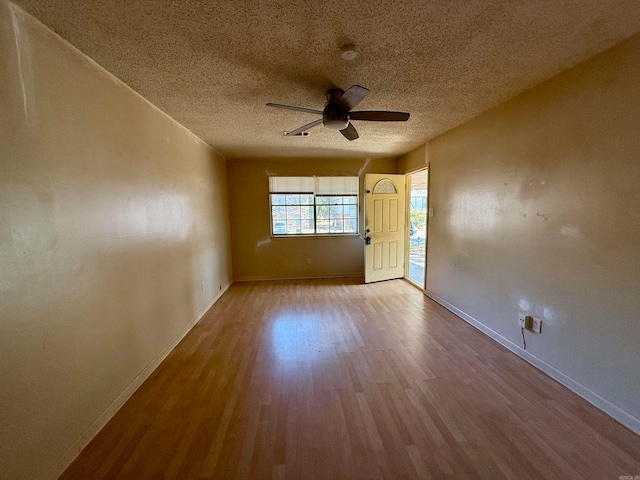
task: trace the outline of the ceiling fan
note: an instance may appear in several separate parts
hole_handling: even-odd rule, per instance
[[[367,88],[358,85],[354,85],[345,91],[341,89],[331,89],[326,92],[327,102],[323,110],[318,110],[294,106],[272,103],[267,103],[268,106],[321,115],[321,118],[284,134],[288,136],[300,135],[312,128],[321,124],[326,128],[332,130],[339,130],[345,138],[352,141],[360,137],[351,122],[353,120],[376,121],[408,121],[410,113],[386,111],[351,111],[355,106],[362,101],[369,92]]]

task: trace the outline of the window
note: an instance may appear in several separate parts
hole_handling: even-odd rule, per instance
[[[358,234],[358,194],[359,188],[358,177],[269,177],[272,235],[313,235]]]
[[[383,179],[378,181],[374,187],[373,192],[375,194],[397,194],[397,190],[393,182],[387,179]]]

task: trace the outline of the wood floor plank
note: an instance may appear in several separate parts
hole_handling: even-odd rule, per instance
[[[434,302],[406,282],[400,280],[364,285],[359,278],[235,283],[227,291],[62,475],[61,479],[275,479],[279,480],[372,479],[518,479],[615,478],[624,475],[640,475],[640,438],[626,428]]]

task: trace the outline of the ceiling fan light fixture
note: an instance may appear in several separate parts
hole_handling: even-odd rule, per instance
[[[341,118],[336,118],[338,119],[326,120],[324,123],[325,128],[332,130],[342,130],[346,128],[349,124],[349,121],[345,119]]]
[[[350,61],[356,58],[357,57],[357,53],[355,45],[351,44],[347,45],[346,45],[341,48],[341,58],[345,60]]]
[[[322,120],[325,127],[330,130],[342,130],[348,126],[349,120],[348,112],[341,109],[337,103],[338,93],[343,91],[335,89],[329,91],[332,93],[328,95],[331,99],[325,106],[323,113],[323,118]]]

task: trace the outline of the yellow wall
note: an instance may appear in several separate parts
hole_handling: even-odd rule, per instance
[[[417,148],[398,158],[398,173],[410,173],[428,166],[427,149],[427,143]]]
[[[396,159],[323,159],[278,158],[272,159],[229,159],[227,167],[234,275],[235,280],[278,278],[325,277],[329,276],[364,275],[364,242],[362,234],[364,222],[362,194],[365,173],[397,173],[397,163]],[[345,237],[314,237],[272,238],[270,228],[269,195],[269,175],[291,176],[360,175],[360,235]],[[307,264],[307,258],[311,258],[311,264]]]
[[[427,288],[431,295],[512,345],[521,344],[516,315],[522,311],[543,318],[543,334],[528,334],[526,357],[547,369],[626,424],[637,428],[640,415],[640,257],[637,246],[640,235],[640,75],[640,39],[639,35],[409,153],[400,159],[237,159],[225,163],[225,159],[35,21],[0,1],[0,422],[0,477],[34,479],[59,470],[231,282],[230,228],[236,279],[363,275],[363,237],[271,239],[269,230],[268,175],[357,175],[413,171],[430,161],[431,203],[436,215],[430,219]],[[229,228],[227,198],[232,222]]]
[[[640,73],[640,34],[627,41],[558,76],[428,143],[427,154],[430,164],[430,205],[436,212],[429,225],[427,289],[455,309],[517,345],[523,345],[517,319],[520,312],[543,319],[542,335],[527,334],[527,357],[631,427],[640,432]]]
[[[83,445],[83,432],[90,437],[120,402],[150,370],[167,350],[231,282],[225,162],[220,155],[31,18],[0,1],[0,478],[30,479],[55,476]]]

